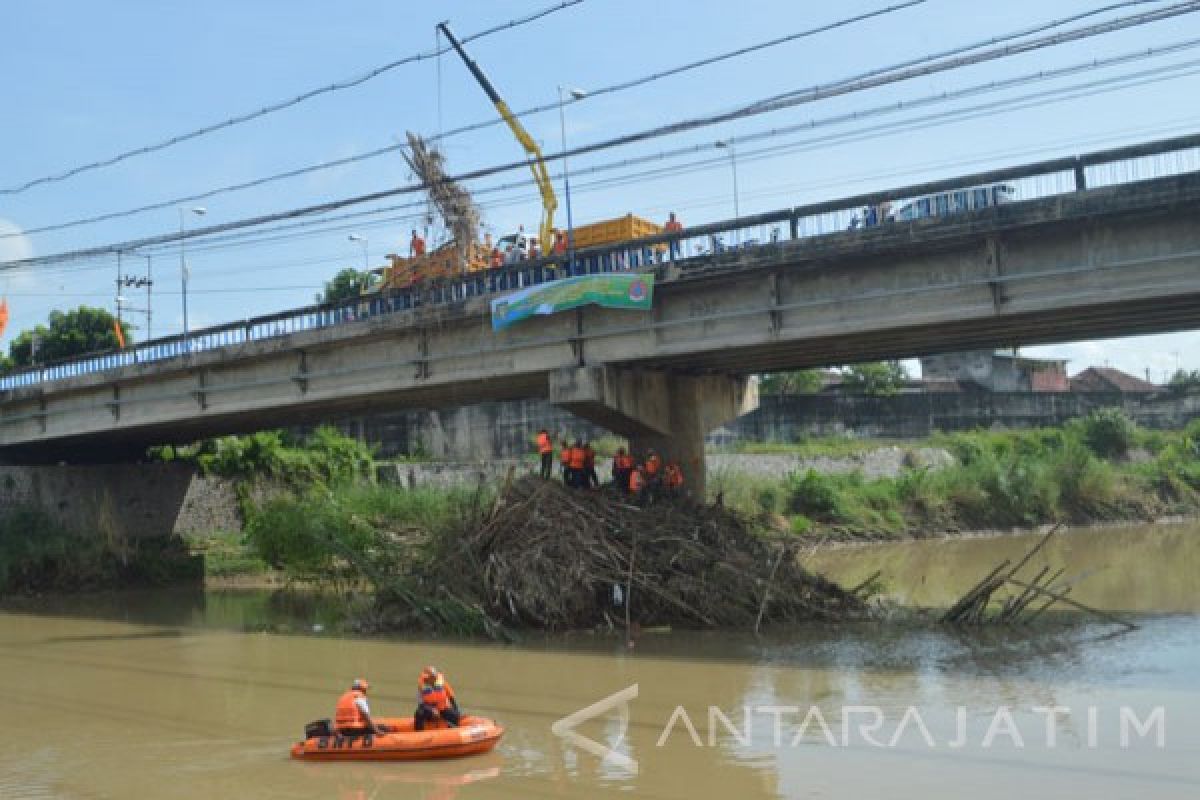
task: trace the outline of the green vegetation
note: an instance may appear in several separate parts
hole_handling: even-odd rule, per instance
[[[731,448],[722,448],[721,452],[728,452],[751,455],[794,455],[804,458],[841,458],[859,455],[882,448],[896,446],[907,446],[912,443],[900,440],[866,439],[832,436],[803,437],[794,442],[739,442]]]
[[[181,447],[164,446],[151,448],[148,455],[155,461],[185,461],[196,464],[202,473],[238,478],[258,478],[293,486],[306,487],[315,484],[337,484],[357,479],[370,479],[374,464],[372,448],[360,441],[345,435],[332,426],[322,426],[306,437],[292,437],[281,431],[263,431],[248,435],[220,437]]]
[[[10,341],[8,357],[0,361],[0,370],[29,366],[35,363],[45,363],[92,352],[116,349],[119,345],[116,330],[116,319],[106,310],[81,305],[76,311],[54,311],[49,314],[48,325],[38,325],[31,330],[23,331]],[[121,329],[127,344],[134,342],[129,324],[122,322]]]
[[[86,591],[119,586],[164,585],[186,579],[195,581],[199,576],[198,564],[177,541],[159,540],[129,541],[94,531],[82,533],[67,530],[41,511],[21,508],[9,508],[0,512],[0,594]]]
[[[1193,421],[1185,431],[1172,433],[1141,431],[1117,409],[1102,409],[1060,428],[1000,432],[984,431],[936,435],[927,444],[949,450],[957,463],[944,469],[907,468],[895,477],[868,479],[857,473],[831,475],[809,470],[792,474],[780,482],[728,474],[715,476],[713,486],[727,504],[767,515],[794,532],[849,537],[890,537],[962,530],[1027,526],[1058,521],[1078,523],[1151,518],[1158,515],[1200,512],[1200,420]]]
[[[325,282],[324,290],[314,298],[320,303],[334,303],[355,298],[359,296],[364,288],[368,285],[370,274],[364,271],[360,271],[352,268],[347,268],[340,271],[330,280]]]
[[[1178,369],[1171,377],[1168,385],[1172,389],[1181,391],[1200,387],[1200,370],[1189,370]]]
[[[906,369],[899,361],[884,361],[859,364],[848,367],[843,371],[843,386],[848,392],[879,396],[894,395],[910,379]]]

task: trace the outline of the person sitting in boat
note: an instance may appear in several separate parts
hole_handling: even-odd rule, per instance
[[[423,731],[426,723],[440,718],[446,722],[449,727],[457,727],[460,720],[460,713],[454,691],[436,667],[428,666],[422,670],[419,678],[417,695],[418,705],[414,715],[414,730]]]
[[[337,733],[344,736],[355,736],[369,734],[383,734],[384,730],[373,722],[366,696],[370,685],[365,679],[355,679],[350,688],[338,700],[335,712],[334,726]]]

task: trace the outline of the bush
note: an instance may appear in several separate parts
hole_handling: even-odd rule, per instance
[[[790,511],[837,522],[844,516],[840,496],[832,479],[810,468],[804,475],[798,477],[796,473],[791,473],[787,480],[789,494],[788,507]]]
[[[1102,458],[1115,458],[1124,457],[1135,442],[1137,434],[1136,426],[1120,408],[1104,408],[1091,411],[1081,422],[1083,442],[1091,451]]]
[[[790,528],[792,533],[798,535],[805,535],[811,533],[813,526],[813,522],[807,517],[799,514],[792,517],[790,521]]]

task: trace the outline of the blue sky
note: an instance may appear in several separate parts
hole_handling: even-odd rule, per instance
[[[4,7],[0,80],[0,185],[7,186],[180,133],[432,47],[436,22],[447,18],[460,37],[552,4],[550,0],[421,3],[209,0],[203,3],[128,0],[120,3],[11,3]],[[19,230],[167,199],[388,145],[409,130],[427,134],[490,118],[494,111],[460,62],[451,56],[399,68],[354,89],[326,95],[279,113],[107,169],[0,199],[0,227]],[[751,147],[739,162],[739,206],[745,214],[984,168],[1194,131],[1200,127],[1200,110],[1183,99],[1197,96],[1197,75],[910,132],[886,131],[872,139],[752,157],[751,149],[803,142],[805,135],[781,136]],[[534,23],[467,46],[515,110],[553,101],[558,84],[589,89],[665,69],[691,60],[886,6],[889,0],[838,3],[590,0]],[[1010,0],[1000,3],[929,0],[924,5],[619,93],[583,101],[567,109],[567,138],[574,146],[831,80],[1096,7],[1076,0]],[[672,209],[688,224],[733,216],[731,170],[717,151],[641,168],[661,168],[708,158],[706,166],[605,186],[586,170],[608,162],[770,129],[1200,36],[1200,14],[1060,47],[573,160],[572,201],[576,224],[632,211],[659,221]],[[388,252],[403,252],[412,221],[396,213],[363,224],[273,243],[192,252],[192,328],[308,303],[325,279],[344,266],[362,266],[362,250],[346,234],[365,235],[373,266]],[[206,200],[205,222],[216,223],[409,183],[411,176],[397,153],[369,161]],[[8,336],[43,319],[49,310],[85,303],[113,308],[114,257],[0,275],[0,295],[8,295],[13,317]],[[1177,365],[1200,369],[1200,333],[1030,348],[1029,353],[1069,357],[1071,371],[1103,362],[1158,380]],[[168,232],[179,227],[178,211],[168,208],[140,216],[25,238],[0,239],[0,260]],[[493,127],[447,140],[445,151],[454,172],[515,160],[521,151],[504,128]],[[539,203],[532,183],[514,191],[480,196],[487,224],[497,232],[536,227]],[[155,254],[155,335],[181,328],[178,252]],[[558,150],[560,120],[551,112],[525,121],[547,150]],[[1194,51],[1121,68],[1127,71],[1200,58]],[[1000,94],[998,98],[1119,73],[1097,70],[1096,74]],[[477,182],[476,189],[527,177],[515,173]],[[855,131],[862,123],[829,128],[823,134]]]

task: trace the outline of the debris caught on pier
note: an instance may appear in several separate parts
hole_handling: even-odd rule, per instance
[[[1087,574],[1063,580],[1064,568],[1053,569],[1047,564],[1029,579],[1016,577],[1059,531],[1062,525],[1054,525],[1013,567],[1010,560],[1003,561],[963,595],[939,618],[942,623],[964,627],[998,624],[1021,625],[1030,623],[1056,604],[1065,605],[1129,629],[1136,629],[1135,624],[1113,614],[1084,605],[1068,596],[1072,590]],[[993,596],[1007,588],[1007,593],[996,607],[993,603]]]

